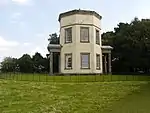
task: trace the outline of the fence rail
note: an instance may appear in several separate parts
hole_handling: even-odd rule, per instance
[[[63,75],[64,76],[58,75],[59,76],[55,75],[51,76],[47,74],[31,74],[15,73],[0,73],[0,79],[8,80],[25,81],[31,81],[48,82],[102,82],[119,81],[150,81],[150,76],[142,75],[65,75],[67,76]]]

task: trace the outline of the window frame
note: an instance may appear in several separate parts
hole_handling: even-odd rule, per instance
[[[89,27],[80,27],[80,43],[90,43],[90,34],[89,36],[90,32],[89,34],[90,30]],[[88,31],[88,40],[86,41],[82,40],[81,30],[83,29],[87,29]]]
[[[70,43],[72,43],[72,27],[67,27],[69,28],[65,28],[65,44]],[[69,40],[68,41],[67,30],[71,30],[71,39]]]
[[[96,54],[96,69],[99,70],[101,69],[101,64],[100,66],[101,62],[100,64],[101,59],[100,58],[100,54]],[[99,59],[99,63],[98,61]],[[99,58],[98,59],[98,57],[99,57]],[[99,66],[98,67],[98,65],[99,65]]]
[[[80,65],[81,69],[90,69],[90,53],[80,53]],[[82,64],[83,66],[82,61],[82,56],[84,55],[88,55],[88,67],[83,67]]]
[[[100,30],[97,29],[95,30],[96,34],[96,44],[100,45]],[[97,37],[97,31],[99,35]],[[97,40],[98,40],[98,41],[97,42]]]
[[[65,55],[64,53],[65,59],[65,70],[71,70],[72,68],[72,60],[73,62],[72,57],[72,53],[66,53]],[[67,62],[67,61],[67,56],[71,56],[71,67],[66,66],[68,65]]]

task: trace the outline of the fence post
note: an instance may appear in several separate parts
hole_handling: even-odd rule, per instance
[[[125,75],[126,81],[128,81],[127,78],[128,75]]]
[[[46,83],[47,81],[47,77],[48,75],[46,73]]]
[[[71,82],[71,74],[70,77],[70,81],[68,82]]]
[[[96,82],[96,73],[95,76],[95,81],[93,82]]]
[[[32,81],[34,81],[34,73],[33,71]]]
[[[110,81],[112,81],[112,73],[110,76]]]

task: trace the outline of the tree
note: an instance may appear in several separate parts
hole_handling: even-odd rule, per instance
[[[145,73],[149,71],[150,63],[150,20],[148,19],[144,19],[140,20],[137,18],[134,19],[130,22],[132,23],[119,23],[117,27],[115,29],[114,27],[114,32],[109,32],[102,34],[103,44],[107,43],[106,44],[113,46],[114,49],[113,49],[112,53],[113,59],[117,59],[113,62],[113,66],[112,67],[114,72],[137,72],[141,70],[145,72]]]
[[[115,35],[113,31],[111,31],[109,32],[103,33],[102,36],[102,44],[104,45],[108,45],[113,46],[113,42],[112,42]]]
[[[34,68],[34,72],[47,72],[48,70],[48,61],[45,57],[44,59],[43,57],[40,53],[36,52],[35,55],[33,55],[32,59],[34,67],[32,68]]]
[[[16,70],[17,66],[17,59],[9,57],[8,57],[4,58],[4,59],[1,63],[1,71],[4,72],[13,72],[18,70]]]
[[[35,56],[34,54],[32,58],[29,56],[31,55],[25,54],[21,57],[19,59],[10,57],[7,57],[1,62],[0,69],[2,72],[17,72],[30,73],[35,72],[39,73],[44,72],[48,72],[49,70],[49,63],[48,59],[43,57],[40,53],[36,52],[38,53],[35,53]]]
[[[25,54],[20,58],[19,57],[18,62],[20,69],[20,71],[24,73],[32,73],[33,71],[33,62],[31,57],[29,56],[31,55]]]
[[[57,33],[53,33],[53,34],[48,35],[51,37],[47,40],[51,43],[49,44],[59,44],[60,39],[59,41],[60,37],[58,37]]]

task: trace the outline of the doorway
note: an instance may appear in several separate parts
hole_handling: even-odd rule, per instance
[[[54,52],[53,55],[53,74],[58,74],[60,71],[60,52]]]
[[[109,65],[108,54],[107,53],[103,53],[102,57],[103,67],[103,74],[109,74]]]

